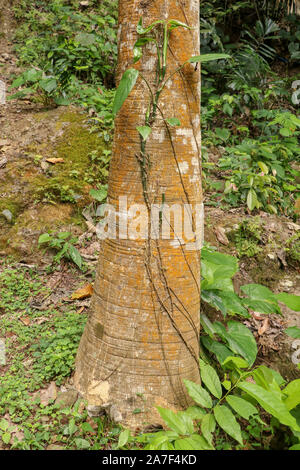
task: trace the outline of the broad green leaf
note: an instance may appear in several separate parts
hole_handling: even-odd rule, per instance
[[[300,443],[298,444],[296,444],[289,448],[289,450],[300,450]]]
[[[249,368],[249,363],[242,358],[237,356],[228,356],[225,360],[221,365],[226,369],[233,370],[247,368]]]
[[[82,259],[80,254],[78,250],[73,245],[69,245],[68,250],[69,255],[73,262],[81,269],[82,267]]]
[[[220,342],[215,341],[210,338],[202,336],[201,341],[205,348],[209,350],[211,352],[215,354],[218,361],[221,364],[225,361],[227,357],[232,356],[232,351],[226,346]]]
[[[143,25],[143,18],[141,17],[137,26],[137,33],[140,35],[145,34],[151,31],[155,26],[159,24],[163,24],[164,22],[164,20],[157,20],[149,25],[148,27],[144,28]]]
[[[250,367],[253,364],[256,358],[257,354],[257,345],[254,337],[250,330],[246,326],[239,322],[233,321],[229,321],[227,325],[228,326],[228,330],[225,335],[223,332],[223,337],[226,341],[231,350],[236,354],[241,355],[248,363]]]
[[[196,403],[205,408],[211,408],[213,404],[212,405],[212,400],[210,396],[206,390],[204,388],[197,384],[186,379],[184,379],[184,383],[190,396]]]
[[[253,310],[253,311],[265,314],[270,314],[275,313],[280,314],[281,312],[279,307],[277,303],[267,300],[260,300],[252,299],[244,298],[246,299],[242,299],[242,303],[247,307]]]
[[[216,422],[214,417],[212,413],[205,415],[201,421],[201,431],[203,435],[203,436],[210,445],[212,445],[213,438],[212,434],[215,430],[216,424]]]
[[[247,310],[242,304],[242,300],[233,292],[231,292],[227,290],[228,291],[218,291],[218,295],[222,300],[228,314],[235,315],[235,314],[240,315],[244,317],[248,317],[250,316]]]
[[[201,301],[208,303],[210,305],[218,310],[220,310],[224,317],[226,316],[227,311],[225,306],[220,296],[216,295],[219,291],[210,290],[206,290],[204,287],[204,283],[202,280],[201,287]]]
[[[211,54],[204,54],[196,56],[191,57],[189,60],[190,63],[194,63],[198,62],[202,63],[211,61],[223,59],[227,59],[231,58],[230,55],[222,53],[213,53]]]
[[[169,29],[170,31],[175,28],[180,27],[182,27],[188,29],[193,29],[186,24],[177,20],[173,20],[173,19],[168,21]]]
[[[175,449],[178,450],[213,450],[212,446],[207,443],[203,437],[198,435],[199,434],[195,434],[187,438],[181,439],[175,441]]]
[[[92,446],[91,445],[89,441],[85,439],[81,438],[75,438],[75,443],[77,448],[81,450],[88,449]]]
[[[201,325],[206,333],[212,338],[215,332],[214,328],[212,323],[205,314],[201,314],[200,321],[201,321]]]
[[[3,442],[6,444],[10,444],[9,443],[11,439],[11,433],[7,432],[3,433],[1,437]]]
[[[25,81],[23,75],[22,75],[18,77],[14,80],[9,88],[9,90],[14,89],[12,88],[17,88],[25,83]]]
[[[212,264],[213,265],[218,265],[222,268],[226,268],[226,273],[230,273],[229,277],[233,277],[239,269],[238,264],[238,259],[233,256],[209,250],[208,248],[203,248],[201,252],[201,256],[202,264],[206,262],[208,262]]]
[[[232,395],[227,395],[226,400],[233,410],[243,418],[249,420],[249,416],[253,416],[258,414],[258,411],[255,406],[250,403],[246,400],[242,398]]]
[[[0,430],[5,431],[8,429],[9,425],[9,423],[6,419],[2,418],[0,422]]]
[[[200,360],[200,366],[201,378],[203,382],[208,389],[216,398],[220,399],[222,396],[222,387],[218,376],[215,370],[210,365],[205,363],[204,361]]]
[[[54,78],[47,78],[49,79],[44,79],[39,82],[39,86],[45,91],[48,93],[50,93],[56,89],[58,85],[56,79]]]
[[[288,409],[289,410],[290,410],[296,407],[300,402],[300,379],[296,379],[288,384],[282,391],[283,393],[287,395],[287,398],[283,400],[285,404]]]
[[[142,136],[143,140],[146,141],[151,133],[152,131],[151,127],[147,126],[138,126],[136,128],[141,136]]]
[[[260,161],[259,160],[258,165],[263,173],[268,174],[269,169],[268,168],[266,164],[264,162]]]
[[[90,190],[90,196],[92,197],[99,202],[103,202],[106,199],[107,195],[107,189],[106,187],[102,187],[102,188],[97,190],[93,189]]]
[[[193,434],[195,430],[194,431],[194,426],[192,417],[185,411],[178,411],[177,415],[180,417],[185,424],[186,428],[186,434]]]
[[[134,63],[138,62],[142,56],[142,47],[146,44],[154,41],[154,38],[146,37],[140,37],[136,42],[133,49],[134,59]]]
[[[257,284],[249,284],[241,287],[242,292],[244,292],[250,299],[243,299],[242,302],[254,310],[263,313],[281,313],[276,297],[271,290],[264,286]]]
[[[192,419],[193,420],[200,420],[205,416],[206,412],[201,408],[197,406],[191,406],[185,410],[186,415],[187,413]]]
[[[256,208],[259,208],[259,204],[256,192],[252,189],[250,189],[247,196],[247,205],[250,211],[252,211]]]
[[[61,232],[58,234],[58,238],[62,240],[64,240],[68,238],[71,234],[70,232]]]
[[[242,286],[241,285],[241,290],[249,297],[253,299],[266,300],[274,300],[274,295],[272,291],[266,287],[259,284],[247,284]]]
[[[35,83],[40,80],[43,74],[42,71],[34,69],[30,69],[23,73],[24,80],[30,82]]]
[[[113,105],[113,110],[112,108],[113,116],[117,114],[123,105],[123,104],[135,85],[136,82],[139,75],[139,71],[135,69],[131,68],[126,70],[122,77],[122,78],[116,92]]]
[[[171,410],[162,408],[161,407],[157,407],[158,410],[160,415],[163,419],[168,427],[180,435],[184,435],[188,434],[188,430],[187,427],[186,422],[182,417]]]
[[[217,136],[218,137],[223,140],[226,141],[229,139],[230,135],[230,131],[228,129],[224,128],[215,128],[215,132]]]
[[[41,244],[49,242],[51,239],[50,235],[47,233],[40,235],[39,240],[38,238],[38,243]]]
[[[289,336],[296,339],[300,339],[300,328],[293,326],[294,327],[290,327],[284,330],[285,333]]]
[[[275,294],[276,299],[281,302],[285,304],[286,306],[292,310],[299,312],[300,312],[300,296],[295,295],[286,293],[282,292],[284,293]]]
[[[279,373],[273,369],[269,368],[264,365],[262,365],[253,371],[253,377],[256,383],[261,386],[267,390],[273,390],[280,391],[280,387],[285,384],[285,381]]]
[[[222,405],[217,405],[214,409],[214,415],[217,422],[222,429],[229,435],[235,439],[241,444],[243,444],[243,441],[240,426],[233,414],[226,406]]]
[[[126,430],[124,430],[120,433],[118,441],[118,448],[123,447],[127,444],[130,437],[130,432],[127,428]]]
[[[170,126],[180,126],[181,124],[179,119],[175,117],[171,118],[167,118],[166,121]]]
[[[281,423],[286,425],[297,431],[300,430],[295,418],[291,415],[286,405],[281,399],[282,396],[280,392],[266,390],[262,387],[256,384],[248,382],[241,382],[236,386],[255,399],[259,404],[263,408],[269,413],[280,421]]]

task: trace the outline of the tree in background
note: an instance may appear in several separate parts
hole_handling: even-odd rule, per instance
[[[104,407],[113,419],[131,427],[145,423],[157,423],[160,419],[153,405],[169,406],[178,409],[186,407],[190,401],[182,379],[188,379],[199,383],[200,275],[200,253],[199,240],[203,220],[196,224],[196,217],[203,219],[201,181],[200,158],[200,70],[189,58],[199,54],[199,1],[151,0],[146,1],[134,0],[130,2],[119,0],[118,64],[117,83],[127,69],[127,83],[122,79],[123,95],[131,89],[135,80],[136,84],[116,118],[114,144],[109,179],[108,202],[117,210],[116,231],[118,237],[103,239],[89,319],[78,350],[74,380],[78,390],[88,402],[93,413]],[[188,207],[192,236],[189,240],[178,238],[174,220],[170,222],[170,239],[141,238],[133,239],[119,232],[122,216],[118,198],[127,196],[128,208],[137,203],[145,206],[148,217],[148,234],[153,229],[149,208],[176,205]],[[163,223],[161,210],[159,214],[160,230]],[[150,31],[145,28],[158,20]],[[142,47],[144,53],[139,61]]]

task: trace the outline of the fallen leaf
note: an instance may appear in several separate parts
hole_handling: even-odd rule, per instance
[[[46,162],[53,164],[60,163],[64,163],[64,159],[60,158],[48,158],[50,159],[46,159]]]
[[[86,284],[84,287],[79,289],[73,293],[71,298],[74,300],[81,299],[85,299],[83,298],[90,297],[93,293],[93,286],[90,284]]]
[[[220,243],[227,246],[228,244],[229,246],[229,241],[226,235],[225,229],[223,227],[219,226],[217,226],[214,231],[217,239]]]
[[[30,317],[26,316],[25,317],[21,317],[20,319],[22,323],[26,326],[29,326],[31,322],[31,321]]]
[[[258,330],[258,334],[261,336],[266,332],[269,326],[269,318],[266,318],[263,323],[262,327]]]
[[[40,391],[40,395],[41,403],[42,404],[46,406],[48,405],[50,401],[52,401],[56,400],[57,396],[57,390],[56,385],[54,381],[52,381],[48,387],[47,389],[43,390]]]

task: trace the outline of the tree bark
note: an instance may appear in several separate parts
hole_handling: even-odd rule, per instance
[[[105,408],[113,419],[133,428],[146,423],[155,424],[160,422],[154,404],[181,410],[191,403],[182,379],[200,382],[198,362],[200,319],[200,247],[191,250],[186,239],[179,240],[171,222],[171,238],[166,240],[116,238],[103,240],[89,317],[78,351],[74,381],[76,387],[94,411]],[[193,64],[187,64],[180,72],[174,75],[162,93],[159,108],[147,146],[150,161],[146,190],[143,184],[139,158],[141,142],[136,126],[143,126],[149,100],[147,84],[140,78],[124,104],[115,121],[115,133],[109,179],[108,202],[120,211],[119,196],[128,196],[128,208],[134,204],[159,205],[188,204],[192,206],[193,241],[202,237],[203,220],[196,225],[196,217],[203,219],[202,204],[200,148],[200,69]],[[137,65],[133,65],[133,46],[137,38],[136,27],[141,16],[145,27],[157,19],[176,19],[189,25],[192,29],[177,28],[171,32],[168,54],[168,75],[174,73],[176,69],[193,55],[199,55],[199,0],[119,0],[119,29],[118,40],[119,54],[117,82],[128,67],[137,67],[144,75],[151,87],[155,83],[157,57],[152,44],[146,46],[144,55]],[[163,117],[178,117],[181,124],[177,127],[166,126]],[[118,233],[122,214],[115,224]],[[134,222],[129,214],[129,224]],[[151,230],[150,221],[146,228]]]

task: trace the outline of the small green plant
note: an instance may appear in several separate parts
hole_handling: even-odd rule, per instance
[[[287,255],[287,257],[293,261],[300,262],[300,234],[298,233],[289,238],[286,242],[285,251]]]
[[[82,258],[78,250],[73,244],[77,242],[77,238],[73,237],[70,232],[61,232],[56,235],[49,233],[41,234],[38,241],[39,245],[47,245],[51,249],[57,250],[58,252],[53,258],[54,263],[59,263],[63,257],[68,259],[72,261],[82,270],[83,266]]]
[[[26,71],[16,78],[9,89],[19,88],[21,87],[23,88],[7,98],[10,100],[15,99],[19,99],[34,95],[37,101],[41,101],[45,105],[50,105],[51,103],[62,104],[64,103],[58,99],[58,82],[55,76],[47,76],[42,72],[44,71],[33,68]]]
[[[226,361],[222,364],[224,377],[220,379],[214,368],[206,362],[200,359],[201,386],[188,380],[184,380],[188,393],[196,404],[184,411],[175,413],[171,410],[157,407],[159,413],[170,430],[154,433],[144,434],[135,440],[144,444],[146,450],[215,450],[214,440],[220,446],[219,431],[226,436],[227,445],[222,444],[221,448],[245,449],[250,443],[246,442],[253,433],[255,438],[269,427],[260,417],[260,407],[273,417],[273,430],[279,424],[290,428],[290,448],[295,450],[299,448],[300,427],[294,414],[300,402],[300,380],[296,380],[287,385],[282,377],[277,372],[264,366],[257,367],[252,370],[243,370],[248,368],[247,362],[237,358]],[[120,436],[119,444],[123,446],[132,440],[130,433],[125,431]],[[249,423],[244,431],[244,422]]]
[[[64,377],[68,377],[73,369],[76,353],[86,320],[85,316],[78,315],[77,313],[70,312],[65,315],[57,317],[53,323],[53,329],[43,332],[40,337],[38,342],[31,346],[31,350],[35,359],[33,370],[40,381],[49,381],[54,378],[58,384],[62,383]]]
[[[248,257],[252,257],[256,255],[262,251],[262,249],[259,245],[261,240],[262,230],[261,222],[259,216],[243,220],[239,225],[237,229],[231,232],[230,236],[233,238],[239,257],[245,256]]]

